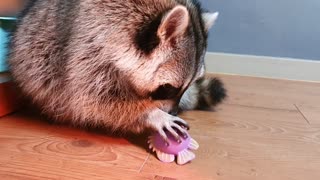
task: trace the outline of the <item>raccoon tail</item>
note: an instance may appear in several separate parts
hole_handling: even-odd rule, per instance
[[[180,110],[190,110],[194,109],[203,110],[210,110],[215,106],[222,102],[227,96],[227,92],[222,81],[217,78],[207,77],[206,78],[202,78],[197,81],[186,91],[181,100],[179,106]]]

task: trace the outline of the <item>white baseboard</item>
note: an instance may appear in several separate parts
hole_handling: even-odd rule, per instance
[[[211,73],[234,74],[236,75],[251,76],[269,78],[283,79],[296,80],[307,81],[320,82],[320,61],[305,60],[299,59],[282,58],[270,57],[259,56],[243,55],[232,54],[218,53],[213,53],[209,52],[206,56],[206,60],[207,72]]]

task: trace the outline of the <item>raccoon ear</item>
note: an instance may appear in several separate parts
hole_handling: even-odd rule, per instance
[[[159,37],[164,40],[167,40],[173,37],[179,36],[185,32],[189,24],[189,18],[190,20],[189,13],[186,7],[179,5],[178,5],[169,12],[163,19],[159,27],[158,32]]]
[[[202,14],[202,16],[203,20],[205,24],[205,27],[206,31],[209,31],[215,23],[219,15],[219,12],[211,13],[206,13],[208,12]]]

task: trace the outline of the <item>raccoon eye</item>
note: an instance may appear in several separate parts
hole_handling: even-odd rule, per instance
[[[152,99],[157,100],[165,100],[172,99],[176,98],[179,93],[180,93],[181,89],[181,87],[177,88],[173,86],[170,84],[166,84],[158,87],[157,90],[153,91],[151,94]]]

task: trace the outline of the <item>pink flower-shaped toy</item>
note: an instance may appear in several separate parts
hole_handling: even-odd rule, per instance
[[[199,144],[192,138],[188,134],[186,139],[182,139],[182,143],[178,143],[174,137],[169,133],[167,133],[168,138],[169,146],[165,144],[167,143],[165,141],[157,132],[149,137],[149,148],[156,152],[157,157],[160,161],[170,163],[174,161],[176,156],[177,156],[177,163],[180,165],[186,164],[195,158],[195,154],[189,150],[196,150],[199,148]]]

